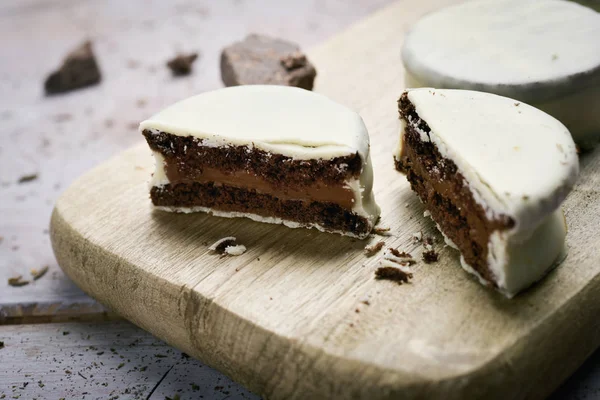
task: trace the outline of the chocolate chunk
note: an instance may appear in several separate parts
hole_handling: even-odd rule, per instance
[[[379,280],[388,280],[396,282],[399,284],[406,283],[413,277],[412,273],[404,271],[399,268],[388,266],[380,267],[375,271],[375,278]]]
[[[192,53],[190,54],[181,54],[170,60],[167,63],[168,68],[169,68],[174,76],[182,76],[189,75],[192,70],[192,65],[198,57],[198,53]]]
[[[50,74],[45,81],[45,91],[47,95],[62,93],[81,88],[97,84],[101,81],[101,76],[92,48],[91,41],[87,41],[66,56],[60,69]]]
[[[294,43],[261,35],[251,34],[243,41],[234,43],[223,50],[221,56],[221,75],[223,82],[226,86],[232,86],[252,84],[267,84],[292,86],[312,90],[316,75],[316,71],[314,67],[300,50],[299,46]]]

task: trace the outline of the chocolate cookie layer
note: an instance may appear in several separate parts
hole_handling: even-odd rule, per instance
[[[267,218],[276,218],[287,221],[292,221],[302,226],[318,225],[328,231],[350,232],[357,236],[366,235],[371,229],[366,218],[359,216],[351,211],[335,203],[297,200],[282,200],[275,196],[258,192],[254,190],[213,183],[181,183],[174,185],[169,184],[151,189],[151,198],[154,205],[165,207],[187,208],[202,207],[216,211],[245,213]]]
[[[488,219],[482,206],[476,202],[464,178],[452,160],[442,157],[436,145],[430,141],[422,141],[418,129],[426,134],[430,134],[430,128],[418,115],[405,92],[398,101],[400,117],[406,121],[406,131],[402,137],[403,143],[401,156],[395,160],[397,170],[405,173],[413,191],[415,191],[430,212],[433,219],[440,227],[442,232],[449,238],[460,251],[468,264],[474,268],[486,281],[495,284],[495,279],[488,267],[487,259],[489,238],[493,231],[511,229],[515,223],[509,216],[501,216],[493,220]]]

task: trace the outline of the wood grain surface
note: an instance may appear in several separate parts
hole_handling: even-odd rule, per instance
[[[362,252],[365,242],[315,232],[201,215],[177,215],[151,211],[146,182],[152,167],[149,152],[143,143],[97,168],[74,183],[58,201],[52,218],[51,239],[59,264],[74,282],[88,293],[151,333],[218,369],[267,398],[430,398],[451,399],[474,398],[543,398],[559,385],[600,344],[600,331],[597,322],[600,265],[596,248],[600,240],[596,216],[600,210],[599,184],[600,150],[583,155],[581,180],[564,205],[570,231],[567,240],[569,255],[564,263],[533,289],[511,300],[481,286],[460,268],[457,253],[445,247],[403,178],[394,171],[390,151],[399,132],[395,102],[403,87],[399,49],[407,26],[420,15],[450,1],[432,0],[418,4],[401,0],[309,52],[319,72],[317,90],[359,111],[371,132],[376,197],[382,208],[382,225],[391,227],[392,236],[385,238],[386,245],[408,251],[418,258],[422,249],[410,239],[418,230],[434,236],[441,258],[437,264],[416,264],[413,283],[401,286],[372,279],[379,257],[365,258]],[[208,244],[231,234],[247,247],[249,252],[237,258],[220,258],[208,251]]]

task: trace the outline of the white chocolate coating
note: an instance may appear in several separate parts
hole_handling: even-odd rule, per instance
[[[358,153],[362,161],[362,169],[359,179],[351,179],[344,183],[354,193],[353,212],[366,218],[372,229],[380,213],[372,192],[373,174],[369,152],[369,139],[366,127],[360,116],[351,110],[320,95],[307,90],[289,87],[268,85],[249,85],[226,88],[198,95],[179,102],[167,108],[140,124],[140,131],[165,132],[180,136],[190,136],[202,139],[203,146],[246,146],[302,160],[329,159]],[[241,213],[225,213],[201,207],[189,209],[169,207],[173,211],[202,211],[221,216],[243,216],[264,222],[279,223],[294,227],[301,226],[293,222]],[[169,183],[164,167],[164,159],[161,154],[155,152],[156,168],[150,186],[162,186]]]
[[[481,92],[441,89],[422,88],[408,90],[408,97],[420,118],[426,122],[432,131],[428,134],[421,130],[421,140],[434,143],[442,156],[453,161],[467,182],[476,202],[481,205],[490,220],[506,214],[515,220],[514,229],[492,234],[488,247],[488,266],[494,274],[500,290],[511,296],[541,278],[559,256],[566,233],[566,227],[558,209],[575,182],[579,169],[576,148],[569,132],[558,120],[531,106],[508,98]],[[401,139],[394,155],[398,159],[402,151]]]
[[[225,88],[197,95],[173,104],[140,124],[140,130],[151,129],[181,136],[192,136],[204,140],[203,144],[217,147],[225,145],[250,145],[266,151],[299,159],[328,159],[357,153],[366,161],[369,150],[369,139],[367,130],[361,117],[350,109],[314,92],[292,87],[271,85],[246,85]]]
[[[600,139],[600,42],[600,14],[588,8],[569,1],[557,0],[479,0],[452,6],[426,16],[416,23],[406,37],[402,51],[403,62],[406,68],[405,87],[454,88],[490,92],[522,101],[548,112],[566,125],[577,142],[584,147],[590,147]]]

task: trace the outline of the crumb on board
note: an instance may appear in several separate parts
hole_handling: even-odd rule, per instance
[[[5,345],[3,341],[0,341],[0,349],[2,349],[6,346]]]
[[[431,249],[432,250],[427,250],[422,253],[422,257],[424,262],[429,264],[438,261],[439,256],[437,252],[435,250]]]
[[[394,248],[390,248],[385,251],[383,255],[383,259],[399,265],[404,267],[409,266],[416,264],[416,260],[414,260],[410,254],[405,252],[401,252]]]
[[[198,53],[191,53],[189,54],[180,54],[175,57],[167,62],[167,66],[171,71],[174,76],[182,76],[189,75],[192,70],[192,65],[198,57]]]
[[[19,178],[18,182],[19,184],[24,183],[30,182],[35,180],[38,178],[38,174],[37,173],[33,173],[33,174],[24,175]]]
[[[413,275],[409,268],[403,267],[394,266],[391,262],[387,260],[383,260],[380,267],[375,271],[375,279],[380,280],[389,280],[400,284],[409,282],[409,280],[413,278]]]
[[[406,266],[399,266],[388,260],[383,259],[380,263],[381,266],[375,271],[375,279],[380,280],[386,280],[395,282],[400,285],[403,283],[408,283],[413,276],[412,271]]]
[[[22,275],[18,275],[20,276],[10,278],[8,279],[8,283],[10,286],[17,287],[21,287],[29,284],[30,282],[21,278],[23,278]]]
[[[403,252],[400,252],[399,250],[392,248],[388,248],[389,252],[395,256],[401,258],[412,258],[412,255],[409,253],[401,251]]]
[[[390,230],[392,229],[389,227],[381,227],[377,226],[373,228],[373,233],[377,235],[384,236],[391,236]]]
[[[414,234],[413,232],[412,238],[414,242],[421,242],[423,237],[422,232],[415,232]]]
[[[364,247],[364,253],[367,257],[371,257],[372,256],[378,252],[385,246],[385,242],[384,241],[380,241],[372,245]]]
[[[237,244],[237,239],[234,237],[226,237],[219,240],[209,247],[209,250],[216,252],[219,254],[224,255],[238,256],[244,254],[247,250],[244,245]]]
[[[44,266],[43,268],[39,270],[33,269],[30,272],[34,281],[35,281],[41,278],[48,272],[49,268],[49,266]]]

